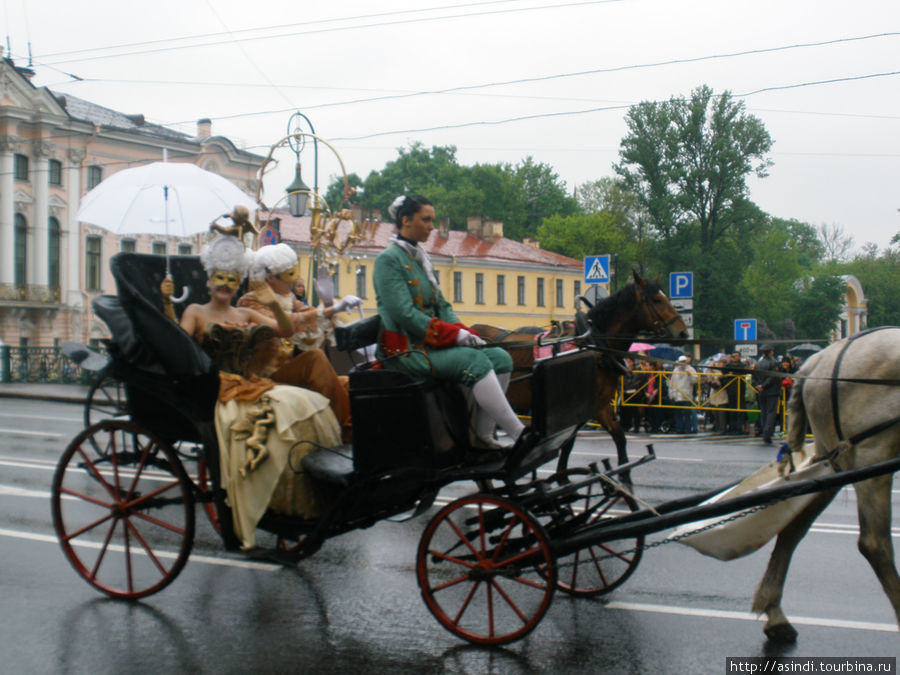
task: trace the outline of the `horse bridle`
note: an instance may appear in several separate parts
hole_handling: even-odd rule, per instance
[[[670,319],[664,322],[660,312],[647,301],[646,297],[647,293],[639,293],[638,303],[643,309],[649,325],[653,326],[657,337],[664,337],[670,334],[668,327],[682,317],[677,313]],[[658,294],[663,292],[659,289]],[[638,291],[637,286],[634,291]]]

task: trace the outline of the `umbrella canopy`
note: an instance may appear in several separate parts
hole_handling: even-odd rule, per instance
[[[801,343],[790,348],[786,351],[795,356],[800,356],[807,357],[822,350],[822,347],[811,343]]]
[[[149,234],[187,236],[206,232],[211,222],[234,209],[238,205],[246,206],[251,214],[258,208],[251,198],[227,179],[191,164],[171,162],[157,162],[117,172],[99,184],[84,196],[77,214],[77,220],[103,227],[117,234]]]
[[[636,342],[631,344],[629,348],[629,352],[634,352],[643,351],[648,352],[654,348],[654,345],[646,343]]]
[[[684,355],[684,352],[679,348],[663,343],[654,346],[648,355],[653,358],[672,361],[676,361],[679,357]]]

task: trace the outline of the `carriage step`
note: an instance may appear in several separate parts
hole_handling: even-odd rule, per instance
[[[301,465],[305,471],[316,479],[341,487],[348,487],[354,472],[353,450],[352,445],[348,444],[332,448],[324,448],[304,456],[301,460]]]

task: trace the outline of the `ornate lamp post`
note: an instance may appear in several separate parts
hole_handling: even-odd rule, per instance
[[[266,158],[259,169],[256,202],[262,205],[263,180],[267,172],[277,164],[274,154],[286,145],[295,153],[295,176],[293,181],[285,190],[285,194],[278,202],[287,201],[291,215],[298,218],[311,213],[310,240],[312,251],[311,267],[306,286],[312,291],[312,304],[316,304],[315,285],[310,283],[321,261],[333,267],[350,247],[366,237],[367,233],[353,220],[351,210],[342,207],[353,193],[342,160],[334,147],[326,140],[316,135],[310,120],[303,113],[297,112],[291,116],[288,126],[288,135],[272,145]],[[320,141],[331,150],[341,167],[344,185],[344,201],[334,211],[319,194],[318,181],[318,145]],[[314,157],[313,188],[309,187],[302,179],[300,157],[306,143],[310,138],[313,143]],[[342,237],[339,231],[341,221],[349,221],[350,227]],[[271,208],[263,206],[256,214],[260,219],[260,211],[273,211],[279,204],[275,204]],[[309,131],[302,130],[308,125]]]

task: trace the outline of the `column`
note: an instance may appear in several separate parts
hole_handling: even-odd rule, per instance
[[[32,143],[32,154],[34,167],[31,176],[34,200],[33,219],[30,230],[29,241],[30,264],[28,270],[28,284],[45,289],[49,285],[48,264],[48,252],[49,244],[48,227],[49,207],[48,203],[49,189],[49,172],[48,161],[52,151],[52,144],[40,139],[34,139]]]
[[[0,286],[12,285],[14,281],[14,154],[20,142],[15,136],[0,136]]]
[[[81,273],[81,261],[83,257],[81,232],[77,216],[82,190],[81,186],[82,164],[86,156],[86,150],[72,148],[68,150],[69,165],[66,172],[67,200],[67,213],[65,218],[61,220],[61,284],[61,301],[73,307],[81,307],[83,300],[81,293],[82,282]]]

